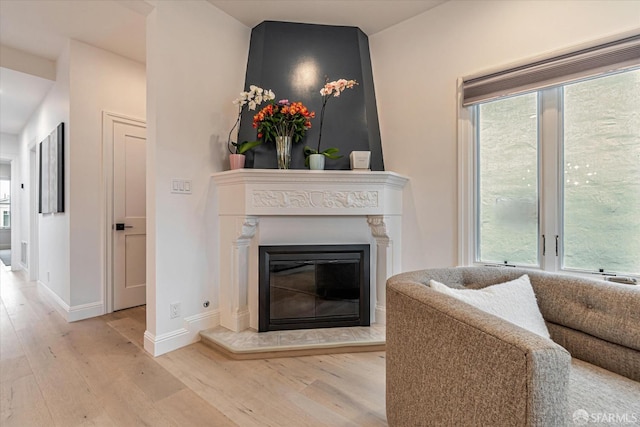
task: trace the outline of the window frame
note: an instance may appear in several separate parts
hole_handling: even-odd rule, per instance
[[[640,279],[640,274],[629,274],[613,272],[601,272],[563,267],[562,262],[564,254],[562,233],[564,229],[563,206],[564,201],[563,170],[564,161],[563,142],[564,135],[563,110],[563,85],[538,90],[538,160],[538,266],[522,265],[514,265],[519,268],[590,277],[620,276]],[[458,97],[459,105],[457,129],[458,137],[458,264],[468,266],[504,266],[504,264],[483,262],[478,259],[479,249],[478,180],[479,180],[477,131],[478,105],[462,106],[462,87],[463,79],[458,79]]]
[[[474,219],[473,223],[475,228],[474,235],[474,263],[481,265],[489,265],[500,266],[504,264],[480,260],[481,251],[480,240],[481,222],[480,183],[481,176],[479,139],[481,127],[477,126],[480,113],[479,104],[475,104],[472,108],[473,121],[474,125],[473,130],[474,164],[475,170],[473,186],[474,196]],[[536,174],[538,178],[536,183],[538,196],[537,203],[537,233],[536,237],[537,245],[537,265],[529,264],[517,264],[518,267],[539,269],[542,265],[541,256],[541,243],[542,235],[541,231],[542,223],[540,215],[541,213],[541,167],[541,117],[536,117],[537,136],[536,140],[537,168]],[[541,91],[533,91],[537,94],[536,99],[536,108],[537,112],[541,112],[541,100],[542,96]],[[503,99],[533,93],[528,92],[498,99]],[[505,265],[512,265],[515,263],[509,262]]]
[[[3,210],[2,213],[2,218],[0,221],[0,229],[10,229],[11,227],[11,223],[10,225],[11,219],[10,211],[8,210]],[[9,225],[5,225],[5,217],[8,221]]]

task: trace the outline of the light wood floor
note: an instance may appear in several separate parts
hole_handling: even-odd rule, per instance
[[[34,283],[26,281],[21,273],[8,272],[0,263],[0,426],[34,426],[279,426],[386,426],[385,407],[385,353],[381,352],[238,361],[228,359],[203,344],[197,343],[156,358],[151,357],[142,348],[145,319],[144,306],[74,323],[66,323]]]

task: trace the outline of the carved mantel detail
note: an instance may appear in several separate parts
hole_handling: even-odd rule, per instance
[[[383,216],[369,216],[366,221],[371,229],[372,236],[377,239],[389,239],[387,228]]]
[[[242,243],[246,243],[254,237],[258,223],[258,217],[246,217],[240,218],[237,225],[239,229],[239,234],[235,242]]]
[[[253,207],[286,208],[371,208],[378,207],[379,201],[379,196],[377,191],[316,191],[294,190],[254,190],[252,194],[252,201]]]

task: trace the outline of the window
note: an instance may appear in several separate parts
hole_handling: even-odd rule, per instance
[[[562,265],[566,268],[584,270],[599,270],[640,274],[640,69],[568,85],[563,88],[563,150],[564,164],[561,171],[563,175],[563,194]]]
[[[503,264],[591,272],[640,274],[640,68],[478,104],[472,106],[475,145],[474,206],[475,240],[473,261],[488,264]]]
[[[477,107],[478,177],[477,185],[478,203],[477,209],[478,235],[478,260],[494,263],[515,263],[525,265],[538,265],[538,149],[537,94],[533,93],[482,104]]]
[[[0,228],[10,228],[10,209],[11,203],[10,184],[10,180],[2,178],[0,181]]]
[[[574,50],[488,74],[462,79],[459,143],[460,163],[460,263],[501,264],[538,268],[551,271],[567,270],[576,272],[640,276],[640,35],[636,34],[590,47]]]

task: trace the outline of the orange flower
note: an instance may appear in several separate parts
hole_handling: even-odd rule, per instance
[[[275,140],[275,136],[291,136],[297,142],[301,140],[305,133],[311,126],[311,118],[315,117],[315,113],[310,111],[300,102],[293,102],[291,103],[287,100],[282,100],[277,103],[272,103],[266,106],[253,117],[253,127],[257,129],[259,138],[263,138],[267,141]]]

